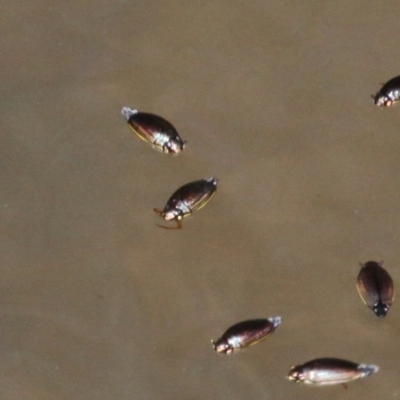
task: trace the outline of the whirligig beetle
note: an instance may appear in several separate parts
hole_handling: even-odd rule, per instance
[[[320,358],[307,362],[304,364],[292,367],[287,376],[288,379],[297,383],[301,382],[302,383],[319,386],[328,385],[342,384],[368,376],[378,371],[379,367],[375,365],[358,364],[353,362],[334,358]]]
[[[382,264],[374,261],[369,261],[364,264],[361,264],[361,269],[357,278],[357,288],[360,296],[365,303],[377,316],[381,318],[385,317],[394,300],[394,294],[395,296],[393,281],[389,274],[382,266]]]
[[[371,96],[374,100],[374,104],[380,107],[389,107],[399,102],[400,100],[400,76],[396,76],[398,77],[393,78],[384,84],[380,90],[376,94]]]
[[[231,354],[244,348],[255,344],[265,339],[267,335],[273,332],[280,325],[282,320],[281,317],[271,317],[273,318],[249,320],[237,323],[231,327],[217,340],[212,342],[214,350],[219,353],[227,354]]]
[[[121,113],[127,120],[128,124],[135,134],[141,139],[149,143],[157,150],[164,153],[178,154],[184,149],[186,142],[182,140],[174,126],[162,117],[152,114],[133,110],[127,107],[123,107]]]
[[[218,180],[215,178],[211,177],[209,178],[203,179],[186,184],[175,191],[168,200],[163,210],[157,208],[153,208],[156,213],[167,221],[175,220],[178,225],[175,227],[171,227],[160,225],[157,226],[167,229],[182,229],[182,219],[190,215],[206,205],[215,194]]]

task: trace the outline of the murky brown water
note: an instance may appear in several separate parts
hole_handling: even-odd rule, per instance
[[[369,2],[329,1],[150,1],[3,1],[0,6],[1,162],[0,396],[2,400],[105,399],[199,400],[208,399],[387,399],[400,397],[400,307],[395,303],[387,318],[379,321],[362,303],[354,287],[360,261],[382,260],[396,283],[400,282],[400,108],[377,109],[368,97],[379,89],[380,83],[400,74],[400,55],[397,29],[400,5],[392,1]],[[284,378],[290,367],[320,356],[334,356],[381,366],[379,374],[343,387],[313,388],[292,384]],[[165,231],[155,226],[161,221],[151,209],[163,206],[169,195],[183,183],[209,176],[220,178],[218,193],[208,206],[186,222],[183,231]],[[132,135],[119,111],[123,105],[159,114],[171,121],[188,141],[187,150],[177,158],[161,155]],[[282,315],[283,325],[263,343],[232,357],[217,356],[209,343],[234,323],[249,318]]]

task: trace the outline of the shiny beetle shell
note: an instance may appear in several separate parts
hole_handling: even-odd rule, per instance
[[[168,229],[182,229],[182,219],[190,215],[201,208],[210,201],[216,192],[218,179],[211,177],[189,183],[181,187],[172,194],[163,210],[155,208],[154,210],[156,213],[167,221],[176,221],[177,225],[176,227],[169,227],[158,225],[161,227]]]
[[[231,354],[251,345],[255,344],[265,339],[267,335],[271,333],[280,325],[282,320],[281,317],[272,317],[274,318],[247,320],[236,324],[231,327],[217,340],[212,342],[215,352],[226,354]]]
[[[374,104],[380,107],[389,107],[399,102],[400,100],[400,75],[386,82],[383,86],[376,94],[376,95],[371,97],[374,99]]]
[[[177,131],[173,125],[162,117],[153,114],[141,112],[124,107],[121,112],[127,120],[128,124],[135,134],[141,139],[149,143],[157,150],[164,153],[178,154],[184,149],[186,142],[181,139]]]
[[[362,266],[357,279],[357,288],[360,295],[363,300],[368,307],[373,310],[376,315],[381,318],[385,317],[394,300],[394,287],[392,279],[386,270],[382,266],[380,263],[373,261],[369,261],[362,265]]]
[[[348,382],[363,378],[377,372],[380,368],[375,365],[358,364],[353,362],[334,358],[322,358],[310,361],[302,365],[292,367],[287,376],[288,379],[297,382],[318,386],[327,385],[344,384]]]

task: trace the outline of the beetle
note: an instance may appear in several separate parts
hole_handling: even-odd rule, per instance
[[[292,367],[288,373],[287,378],[297,383],[301,382],[307,384],[319,386],[328,385],[342,384],[362,378],[366,377],[379,371],[379,367],[375,365],[358,364],[350,361],[334,358],[321,358],[319,359],[315,359],[304,364]]]
[[[357,278],[357,289],[361,298],[370,309],[380,318],[386,317],[388,311],[394,300],[395,292],[392,278],[386,270],[382,266],[382,264],[374,261],[369,261],[364,264],[361,264],[361,269]]]
[[[263,340],[281,324],[282,318],[280,317],[273,317],[265,319],[256,319],[239,322],[231,327],[216,341],[212,340],[213,347],[216,352],[224,354],[231,354],[238,351],[255,344]]]
[[[158,225],[160,227],[167,229],[182,229],[182,219],[190,215],[194,212],[205,206],[216,193],[218,179],[211,177],[188,183],[176,190],[171,196],[167,202],[163,210],[157,208],[153,208],[156,213],[167,221],[176,221],[177,226],[173,227]]]
[[[375,94],[377,95],[372,95],[373,100],[375,105],[379,107],[389,107],[399,102],[400,100],[400,76],[391,79],[383,85],[381,89]]]
[[[149,113],[141,112],[131,109],[127,107],[123,107],[121,113],[126,119],[133,132],[141,139],[151,144],[158,151],[169,154],[177,154],[184,150],[186,142],[182,140],[174,126],[169,122],[163,118],[157,115]]]

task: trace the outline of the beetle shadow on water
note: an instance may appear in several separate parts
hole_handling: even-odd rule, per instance
[[[398,45],[390,27],[397,23],[390,1],[376,9],[370,4],[273,2],[256,1],[245,5],[227,0],[207,1],[201,5],[175,0],[168,9],[159,2],[137,2],[133,8],[123,2],[95,3],[69,4],[5,2],[3,32],[0,43],[7,57],[0,78],[3,90],[1,132],[2,221],[1,288],[0,395],[2,399],[192,399],[327,398],[389,397],[398,392],[397,336],[400,330],[396,300],[383,320],[378,319],[360,300],[355,287],[360,262],[384,259],[395,285],[399,280],[399,244],[398,133],[399,107],[375,108],[368,97],[376,88],[376,83],[399,73],[397,56],[385,57]],[[367,379],[339,387],[309,389],[285,380],[290,367],[320,357],[339,357],[361,363],[380,365],[381,370]],[[155,225],[161,221],[151,209],[164,206],[169,195],[183,184],[210,176],[220,179],[216,195],[203,209],[184,221],[182,231],[164,231]],[[180,133],[188,145],[176,158],[157,152],[131,133],[119,110],[123,105],[164,116],[175,125],[191,128]],[[283,324],[264,341],[230,356],[216,354],[210,342],[238,321],[281,316]]]

